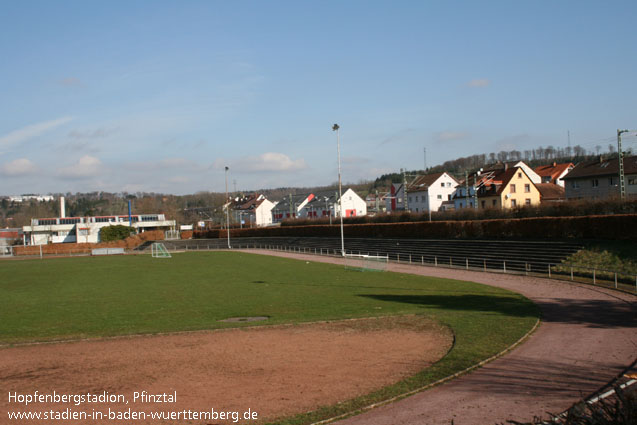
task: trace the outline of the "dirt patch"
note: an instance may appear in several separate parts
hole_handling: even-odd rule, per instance
[[[333,404],[365,394],[414,374],[444,356],[452,346],[453,336],[450,330],[419,315],[383,318],[352,320],[300,325],[260,327],[181,334],[33,345],[0,349],[1,415],[6,416],[8,411],[63,411],[67,409],[88,414],[88,419],[65,421],[72,424],[125,423],[118,421],[93,420],[90,415],[95,411],[145,412],[157,411],[238,412],[241,417],[249,408],[262,421],[312,410],[320,406]],[[37,391],[42,394],[94,394],[123,395],[126,400],[112,403],[38,403],[27,406],[7,402],[7,393],[32,394]],[[234,423],[234,418],[211,420],[192,419],[185,420],[129,420],[130,424],[211,424]],[[175,403],[151,403],[133,402],[134,392],[153,394],[177,395]],[[45,421],[32,423],[55,423]]]

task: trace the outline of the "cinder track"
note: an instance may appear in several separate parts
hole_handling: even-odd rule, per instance
[[[604,289],[538,278],[407,265],[390,263],[388,269],[392,271],[471,281],[508,289],[521,294],[535,302],[541,309],[542,325],[524,344],[508,354],[471,373],[439,386],[388,405],[377,408],[335,423],[343,425],[426,424],[463,425],[485,425],[503,423],[508,420],[529,421],[535,416],[547,417],[547,412],[559,414],[581,398],[595,393],[624,372],[636,360],[637,346],[637,297]],[[339,258],[270,251],[254,250],[255,253],[302,259],[312,261],[338,263]]]

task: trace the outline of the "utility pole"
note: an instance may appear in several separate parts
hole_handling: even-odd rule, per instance
[[[466,197],[465,195],[466,208],[469,208],[469,186],[468,177],[468,173],[465,169],[465,183]]]
[[[230,236],[229,217],[230,201],[228,195],[228,178],[227,176],[229,169],[226,165],[225,170],[225,177],[226,199],[226,221],[227,241],[228,249],[231,249]]]
[[[424,147],[424,167],[423,171],[426,172],[427,168],[427,164],[426,151],[426,147]]]
[[[407,191],[407,183],[406,174],[406,170],[407,169],[403,170],[403,182],[404,202],[404,208],[405,212],[409,212],[408,202]]]
[[[626,196],[625,189],[624,175],[623,156],[621,136],[622,132],[623,133],[629,132],[629,130],[621,130],[617,129],[618,151],[619,176],[620,193],[620,197],[621,201],[624,201]]]
[[[339,130],[340,126],[338,124],[334,124],[332,128],[333,131],[336,131],[337,139],[337,146],[338,168],[338,174],[339,196],[340,222],[341,238],[341,245],[342,251],[341,251],[343,258],[345,255],[344,241],[343,210],[342,187],[341,178],[341,170],[340,147],[340,141]]]

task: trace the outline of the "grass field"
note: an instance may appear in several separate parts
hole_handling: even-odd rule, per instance
[[[455,334],[455,345],[448,355],[432,367],[395,385],[350,402],[291,419],[291,423],[300,423],[345,411],[416,388],[461,370],[500,351],[524,335],[535,323],[539,313],[536,306],[522,296],[500,289],[467,282],[394,273],[368,273],[346,270],[341,266],[232,252],[178,253],[170,259],[157,259],[146,256],[89,257],[1,262],[2,277],[0,284],[0,343],[8,344],[35,341],[208,329],[243,325],[218,322],[222,319],[239,316],[270,316],[264,325],[401,314],[423,314],[449,326]]]

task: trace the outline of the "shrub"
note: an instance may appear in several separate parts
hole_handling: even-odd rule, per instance
[[[109,242],[114,241],[123,240],[135,233],[134,229],[128,226],[117,225],[103,227],[100,231],[100,240],[103,242]]]

